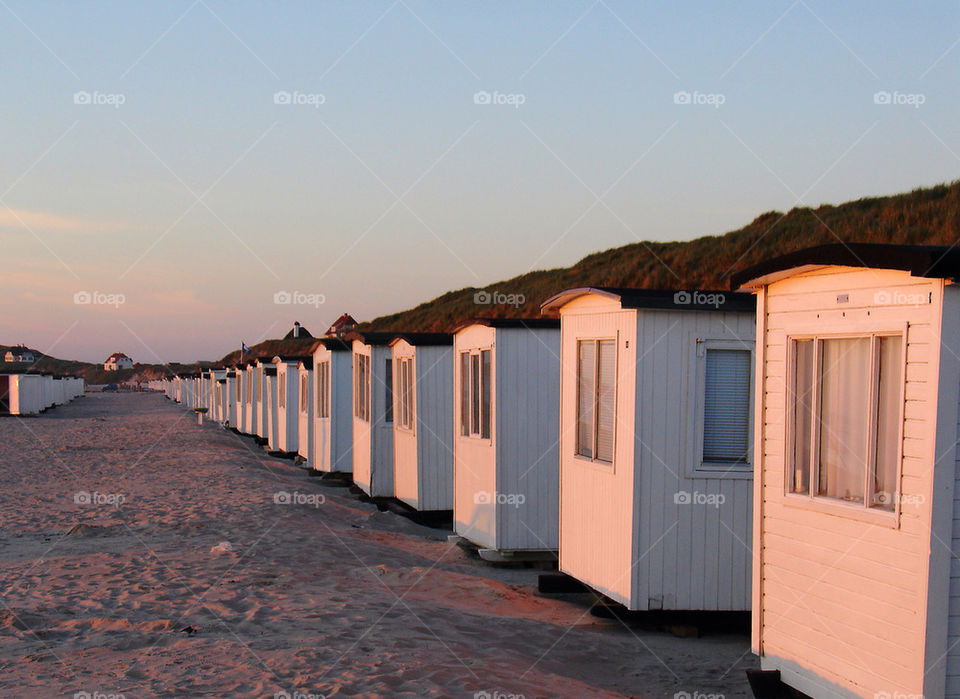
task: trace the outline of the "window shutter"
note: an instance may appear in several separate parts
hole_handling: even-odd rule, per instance
[[[596,342],[592,341],[578,341],[578,354],[577,389],[578,393],[577,408],[577,454],[591,458],[594,456],[594,419],[596,364]]]
[[[599,346],[599,352],[597,372],[597,418],[596,459],[613,463],[614,449],[616,387],[616,341],[600,341]]]
[[[468,352],[462,352],[460,356],[460,411],[461,435],[468,436],[470,432],[469,427],[470,404],[469,395],[469,385],[470,379],[469,362],[470,360]]]
[[[747,350],[730,350],[708,349],[706,353],[704,419],[703,461],[717,463],[746,463],[748,450],[749,426],[751,353]]]
[[[481,438],[490,438],[491,434],[491,350],[481,350]]]

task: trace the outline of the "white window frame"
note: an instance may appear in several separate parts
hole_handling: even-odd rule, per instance
[[[299,410],[301,414],[309,414],[310,398],[310,387],[309,374],[305,372],[300,372],[300,390],[299,395],[300,399]]]
[[[908,322],[879,322],[875,323],[856,323],[837,331],[825,331],[812,327],[798,328],[785,334],[783,347],[785,368],[784,403],[783,485],[782,494],[786,505],[897,528],[900,526],[905,410],[905,397],[907,374]],[[864,503],[854,503],[816,494],[813,485],[819,481],[819,448],[812,449],[808,493],[789,492],[793,469],[793,456],[795,405],[790,387],[795,384],[795,358],[794,343],[799,340],[814,340],[814,404],[816,412],[813,422],[811,441],[815,446],[819,441],[820,382],[822,354],[818,340],[871,338],[873,344],[879,336],[901,336],[901,364],[900,407],[894,501],[894,510],[881,510],[869,507],[867,482],[870,474],[869,465],[864,474]],[[876,421],[875,410],[872,409],[868,431],[874,441],[874,446],[870,448],[870,456],[875,459]],[[871,381],[874,380],[876,369],[875,351],[872,355]],[[875,407],[876,391],[871,389],[871,408]]]
[[[406,432],[415,433],[416,420],[415,361],[414,356],[401,356],[395,358],[394,377],[394,398],[395,402],[394,423],[397,428]],[[406,370],[406,377],[403,375]]]
[[[286,410],[286,393],[287,389],[286,372],[278,367],[277,375],[278,377],[278,408]]]
[[[494,382],[495,368],[494,346],[484,346],[482,347],[458,348],[455,359],[459,379],[457,383],[458,394],[456,396],[456,434],[459,439],[465,439],[492,444],[495,434],[495,398],[496,390]],[[483,436],[483,416],[482,391],[484,375],[482,358],[485,351],[490,353],[489,399],[490,403],[489,412],[488,437]],[[477,403],[477,418],[479,423],[478,432],[473,431],[473,406],[475,398],[472,385],[472,370],[474,358],[479,362],[479,380],[478,384],[481,395]],[[462,430],[463,412],[462,402],[464,387],[466,387],[469,407],[467,416],[468,424],[467,434],[463,434]],[[467,376],[463,376],[462,357],[465,353],[469,356]]]
[[[322,360],[315,364],[315,404],[316,413],[315,417],[323,419],[330,417],[330,360]]]
[[[371,356],[363,353],[353,352],[353,397],[354,417],[368,423],[370,422],[371,410],[370,404],[372,384],[370,373],[370,368],[372,364]]]
[[[620,379],[619,372],[619,332],[617,335],[600,337],[577,337],[574,341],[575,352],[574,367],[574,440],[574,459],[608,469],[613,470],[616,460],[618,437],[618,404]],[[614,349],[614,407],[612,457],[610,461],[596,457],[599,423],[598,419],[600,354],[599,350],[601,342],[612,342]],[[580,454],[579,433],[579,417],[580,397],[579,393],[580,379],[579,373],[580,367],[579,349],[582,342],[590,342],[595,344],[596,348],[594,374],[594,398],[593,435],[593,457]]]
[[[689,418],[695,426],[693,469],[688,469],[687,476],[693,478],[734,479],[752,479],[754,475],[754,431],[755,401],[754,388],[756,379],[755,356],[755,342],[746,340],[730,339],[695,338],[690,374],[694,379],[695,399],[691,402],[695,408]],[[737,350],[750,352],[751,374],[749,392],[747,449],[746,460],[741,464],[733,464],[704,461],[706,382],[706,359],[708,350]]]

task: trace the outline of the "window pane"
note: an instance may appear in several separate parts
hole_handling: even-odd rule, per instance
[[[591,341],[578,341],[577,390],[577,454],[591,458],[594,456],[594,408],[596,401],[596,342]]]
[[[793,395],[793,469],[789,492],[807,494],[810,486],[811,446],[813,418],[814,380],[814,340],[795,341]]]
[[[483,350],[481,353],[482,377],[481,386],[481,437],[486,438],[490,438],[491,434],[491,350]]]
[[[370,367],[371,357],[363,355],[363,378],[364,382],[363,387],[363,419],[370,422],[371,412],[371,379]]]
[[[469,353],[461,352],[460,373],[460,389],[461,393],[460,400],[460,411],[461,435],[465,436],[469,435],[469,419],[470,411],[469,388]]]
[[[385,358],[385,377],[384,381],[385,395],[385,399],[384,418],[387,423],[393,423],[393,417],[394,408],[393,399],[393,363],[391,358]]]
[[[879,366],[876,464],[872,479],[872,496],[871,507],[894,511],[897,490],[896,478],[898,463],[900,426],[901,417],[902,355],[902,338],[899,336],[879,337]]]
[[[480,434],[480,356],[476,354],[471,356],[471,434]]]
[[[280,374],[279,381],[279,405],[282,409],[286,407],[286,374]]]
[[[300,412],[307,412],[308,402],[308,390],[307,375],[303,374],[300,378]]]
[[[596,459],[612,463],[614,454],[615,409],[616,395],[616,341],[601,341],[598,348],[597,391],[596,414],[597,418],[596,439]]]
[[[411,358],[406,361],[407,379],[407,398],[406,402],[407,414],[407,427],[413,429],[416,419],[416,409],[414,373],[414,362]]]
[[[746,350],[728,350],[708,349],[706,353],[705,380],[703,461],[724,464],[745,464],[748,454],[751,363],[751,353]]]
[[[869,413],[866,407],[870,402],[871,338],[822,340],[822,347],[818,494],[851,502],[863,503],[865,486]]]

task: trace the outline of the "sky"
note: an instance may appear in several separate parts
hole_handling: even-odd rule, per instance
[[[960,169],[960,5],[954,2],[620,2],[616,0],[481,2],[407,0],[273,3],[206,0],[80,3],[0,0],[2,158],[0,162],[0,344],[23,343],[57,357],[99,362],[116,350],[146,363],[219,358],[234,348],[285,334],[295,319],[317,334],[343,311],[363,320],[413,306],[451,289],[486,285],[535,269],[566,266],[592,252],[641,240],[684,240],[739,228],[763,212],[888,194],[955,180]]]

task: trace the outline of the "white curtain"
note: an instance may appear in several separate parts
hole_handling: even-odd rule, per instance
[[[865,486],[871,362],[871,338],[829,339],[822,342],[819,494],[852,502],[863,502]]]

